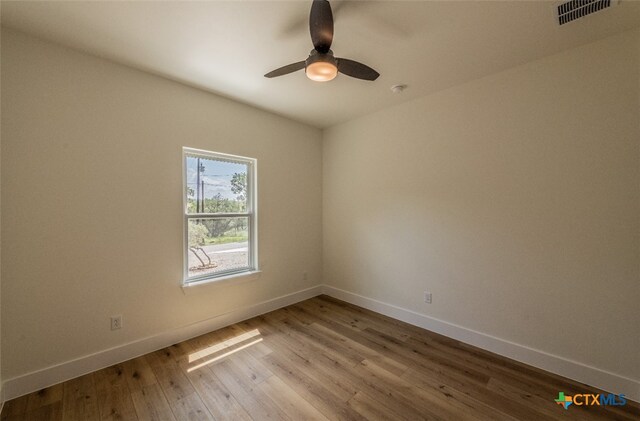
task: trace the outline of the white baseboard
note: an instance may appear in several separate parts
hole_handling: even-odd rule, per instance
[[[2,384],[0,405],[6,401],[79,376],[110,366],[200,335],[319,295],[324,294],[437,333],[489,351],[616,394],[623,394],[629,399],[640,402],[640,381],[629,378],[476,331],[386,303],[327,285],[321,285],[293,293],[220,315],[186,326],[109,349],[7,380]]]
[[[322,285],[322,292],[327,295],[396,319],[443,335],[526,364],[587,384],[611,393],[622,394],[633,401],[640,402],[640,381],[629,378],[551,354],[457,325],[396,306],[327,285]]]
[[[230,325],[313,297],[321,294],[322,286],[316,286],[223,314],[179,328],[115,347],[7,380],[2,384],[2,391],[5,399],[9,400],[82,375],[158,350],[171,345]]]

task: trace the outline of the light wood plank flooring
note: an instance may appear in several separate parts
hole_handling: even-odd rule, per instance
[[[529,420],[560,419],[599,420],[640,420],[640,406],[631,402],[622,407],[582,407],[571,405],[567,411],[554,402],[560,390],[570,395],[578,393],[600,393],[593,388],[496,355],[326,296],[320,296],[45,389],[6,403],[1,415],[2,420],[312,420]]]

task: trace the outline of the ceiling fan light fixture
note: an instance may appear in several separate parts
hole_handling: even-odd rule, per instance
[[[305,71],[308,78],[314,81],[320,82],[324,82],[332,80],[337,76],[338,70],[334,64],[326,62],[315,62],[306,67]]]
[[[324,82],[332,80],[337,76],[338,70],[336,61],[331,51],[325,54],[319,53],[314,50],[312,50],[306,62],[305,72],[308,78],[314,81],[320,82]]]

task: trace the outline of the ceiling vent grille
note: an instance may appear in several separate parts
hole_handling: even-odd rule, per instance
[[[585,16],[613,6],[617,4],[619,0],[570,0],[570,1],[562,3],[557,6],[557,14],[558,24],[562,25]]]

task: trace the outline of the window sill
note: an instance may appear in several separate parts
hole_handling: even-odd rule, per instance
[[[201,280],[189,283],[183,283],[181,286],[183,293],[187,294],[195,290],[199,290],[203,287],[227,284],[239,284],[254,281],[260,278],[261,270],[255,270],[253,271],[249,271],[231,274],[224,276]]]

